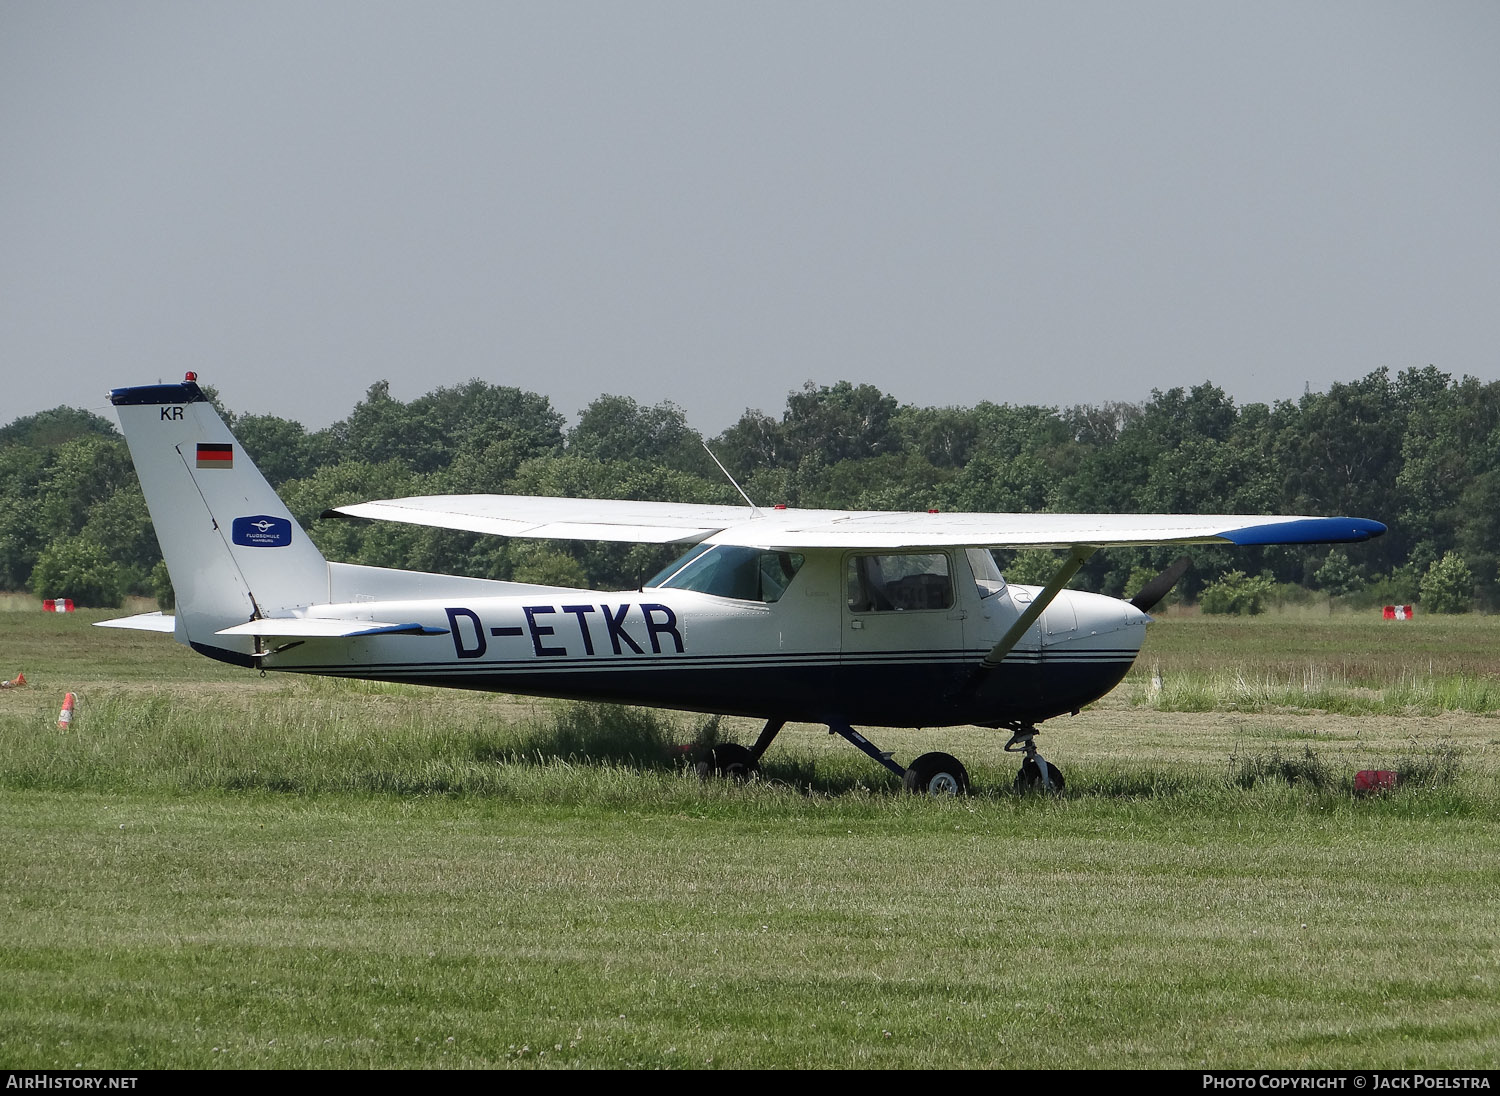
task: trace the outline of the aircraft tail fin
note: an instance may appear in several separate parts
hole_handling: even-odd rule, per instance
[[[118,414],[177,597],[175,638],[205,654],[249,666],[253,637],[215,635],[224,628],[329,599],[329,569],[325,560],[247,455],[190,374],[184,383],[115,389],[109,397]]]

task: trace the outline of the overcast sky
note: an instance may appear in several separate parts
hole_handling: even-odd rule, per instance
[[[1141,401],[1154,389],[1214,380],[1243,403],[1294,397],[1389,365],[1500,379],[1500,3],[1491,2],[1017,3],[737,2],[67,2],[0,0],[0,423],[60,404],[106,410],[105,390],[198,372],[236,411],[281,414],[317,428],[344,416],[379,378],[402,400],[474,377],[542,392],[568,417],[603,392],[680,404],[703,433],[717,433],[750,406],[780,414],[789,389],[850,379],[919,405]]]

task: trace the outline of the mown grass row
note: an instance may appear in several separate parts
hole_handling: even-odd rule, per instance
[[[1158,666],[1135,674],[1123,693],[1128,702],[1166,712],[1264,712],[1282,709],[1301,709],[1353,715],[1432,715],[1450,711],[1500,716],[1500,679],[1466,674],[1440,674],[1405,671],[1390,683],[1376,685],[1311,662],[1295,672],[1234,669],[1164,672]]]
[[[1168,677],[1185,672],[1214,673],[1241,670],[1296,678],[1312,667],[1360,687],[1381,687],[1404,677],[1441,676],[1495,677],[1500,674],[1500,615],[1422,616],[1406,621],[1385,621],[1375,614],[1289,612],[1249,617],[1168,614],[1149,626],[1138,670],[1146,671],[1154,664]]]

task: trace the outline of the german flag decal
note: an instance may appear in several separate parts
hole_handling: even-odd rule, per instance
[[[233,445],[228,443],[198,443],[196,449],[197,467],[201,469],[209,468],[222,469],[231,469],[233,464]]]

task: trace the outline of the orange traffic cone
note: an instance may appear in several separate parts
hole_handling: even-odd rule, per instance
[[[19,672],[13,682],[13,686],[23,686],[27,683],[23,673]]]
[[[75,703],[75,694],[71,692],[66,694],[58,719],[57,724],[60,729],[68,729],[71,722]]]

